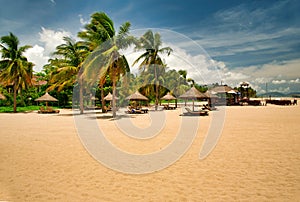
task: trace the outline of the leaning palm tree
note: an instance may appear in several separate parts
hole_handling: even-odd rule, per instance
[[[50,66],[55,66],[54,71],[51,72],[50,77],[50,81],[49,79],[50,86],[47,90],[52,90],[57,89],[59,93],[62,90],[66,88],[74,85],[77,80],[79,87],[79,91],[80,113],[83,113],[83,107],[84,109],[83,103],[82,80],[82,76],[80,75],[78,76],[78,80],[76,79],[84,60],[88,53],[88,49],[86,45],[81,42],[76,42],[72,39],[68,37],[64,37],[65,44],[62,44],[56,47],[54,54],[60,57],[55,59],[50,60]]]
[[[19,48],[19,40],[14,34],[10,33],[9,35],[1,37],[1,42],[0,47],[1,49],[2,59],[0,62],[0,79],[4,81],[4,83],[8,85],[11,84],[13,85],[14,97],[14,102],[13,111],[16,112],[17,110],[17,93],[19,89],[23,88],[27,88],[31,83],[33,63],[27,61],[27,58],[23,55],[26,50],[32,46],[26,45]]]
[[[105,13],[101,12],[97,12],[93,14],[92,14],[90,23],[86,25],[85,26],[85,30],[80,32],[78,32],[78,37],[79,37],[85,40],[85,41],[88,45],[89,49],[91,52],[93,51],[100,45],[111,38],[115,35],[115,31],[113,26],[113,22]],[[104,92],[104,85],[106,81],[106,75],[103,75],[99,80],[99,86],[101,94],[102,101],[101,102],[102,111],[105,111],[105,107]]]
[[[128,35],[130,27],[131,26],[129,22],[122,24],[117,35],[114,26],[113,21],[104,13],[94,13],[91,20],[90,24],[86,25],[86,30],[78,33],[78,36],[82,38],[87,40],[91,49],[94,50],[87,59],[84,64],[84,74],[87,78],[91,79],[92,82],[99,79],[100,81],[100,85],[104,84],[104,80],[107,75],[109,75],[112,81],[113,85],[113,98],[112,102],[113,108],[113,117],[117,116],[116,115],[116,84],[120,77],[130,70],[125,56],[120,54],[119,50],[123,48],[127,48],[130,44],[134,42],[134,38]],[[103,87],[100,86],[101,90],[102,102],[103,100]],[[104,112],[104,103],[102,103],[102,109]]]
[[[159,33],[155,33],[155,34],[150,30],[149,30],[139,39],[139,43],[136,47],[137,50],[147,50],[143,54],[136,59],[133,64],[134,65],[140,61],[142,58],[143,60],[139,66],[140,70],[144,71],[142,72],[148,71],[152,68],[154,69],[155,91],[155,108],[157,111],[159,96],[159,82],[158,67],[160,67],[164,68],[165,66],[159,54],[161,54],[165,53],[169,56],[172,51],[173,50],[169,47],[159,48],[162,44],[161,37]]]

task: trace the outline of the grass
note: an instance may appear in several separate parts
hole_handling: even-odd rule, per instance
[[[17,112],[28,112],[32,111],[39,110],[40,106],[27,106],[25,107],[17,107]],[[4,106],[0,107],[0,113],[12,113],[13,111],[13,106]],[[55,108],[57,107],[52,107]]]

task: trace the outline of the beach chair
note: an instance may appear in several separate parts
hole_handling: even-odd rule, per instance
[[[126,109],[125,113],[130,114],[137,114],[146,113],[140,109],[133,108],[131,107],[127,107],[127,111]]]
[[[59,113],[61,111],[57,110],[56,110],[51,107],[40,107],[40,110],[37,112],[43,114],[55,113]]]
[[[192,116],[208,116],[209,110],[192,111],[190,108],[186,107],[185,110],[188,112],[183,113],[183,115]]]

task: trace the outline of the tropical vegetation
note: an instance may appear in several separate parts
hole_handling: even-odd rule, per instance
[[[155,108],[157,111],[157,108],[159,100],[159,88],[163,80],[162,74],[163,74],[165,70],[164,69],[166,66],[162,60],[160,55],[158,54],[162,54],[166,53],[169,56],[173,50],[169,47],[165,47],[161,48],[162,43],[160,34],[159,33],[155,33],[155,34],[150,30],[149,30],[140,38],[138,43],[137,44],[136,49],[139,50],[145,50],[145,52],[134,61],[133,65],[137,63],[141,60],[144,60],[140,63],[139,67],[145,75],[146,80],[150,81],[155,85],[151,85],[155,88]]]
[[[116,115],[116,84],[122,75],[125,75],[125,73],[130,71],[128,63],[124,55],[120,54],[119,51],[121,49],[125,49],[135,41],[134,38],[128,35],[131,24],[128,21],[121,25],[117,34],[116,33],[113,22],[105,13],[96,13],[92,15],[91,22],[85,26],[86,31],[79,32],[78,36],[86,40],[87,38],[90,49],[94,51],[91,54],[86,60],[84,64],[84,68],[83,73],[86,78],[89,82],[93,83],[97,80],[99,80],[102,98],[104,97],[103,90],[103,86],[108,74],[112,82],[113,96],[112,104],[113,114],[114,118]],[[102,101],[102,106],[104,106],[104,101]],[[102,108],[103,112],[106,109]]]
[[[53,53],[60,58],[50,59],[48,64],[44,68],[50,68],[49,75],[49,83],[48,81],[49,86],[47,90],[51,91],[56,90],[60,92],[65,89],[71,88],[78,83],[79,91],[80,113],[83,113],[84,108],[83,103],[83,96],[82,75],[80,70],[85,59],[88,53],[88,47],[82,42],[76,42],[72,39],[68,37],[64,37],[65,44],[60,45],[56,47],[56,51]]]
[[[139,38],[136,38],[130,35],[131,22],[124,22],[116,32],[113,21],[108,15],[102,12],[97,12],[91,15],[90,22],[85,25],[84,29],[78,32],[79,41],[77,41],[69,37],[64,37],[64,43],[57,46],[47,64],[44,65],[42,72],[33,73],[33,66],[35,65],[24,56],[24,52],[32,46],[27,45],[19,47],[20,42],[14,34],[10,33],[6,36],[1,37],[0,52],[1,50],[0,71],[0,92],[6,99],[0,101],[0,106],[6,106],[5,111],[13,104],[13,111],[17,113],[17,106],[22,107],[18,111],[26,109],[30,109],[31,105],[40,104],[33,102],[36,98],[48,92],[56,97],[60,106],[67,107],[72,105],[72,98],[74,92],[80,96],[78,98],[80,113],[83,113],[86,106],[91,101],[93,92],[95,96],[94,100],[100,100],[100,105],[104,113],[106,109],[106,104],[103,98],[111,91],[113,95],[112,106],[114,117],[116,114],[116,97],[119,96],[118,105],[126,104],[125,97],[138,90],[149,98],[150,102],[154,103],[157,109],[159,102],[159,98],[163,96],[168,92],[176,96],[181,95],[192,86],[194,86],[203,93],[209,88],[198,84],[191,78],[187,78],[188,73],[186,70],[170,68],[164,61],[164,57],[168,57],[174,51],[169,47],[163,47],[162,39],[159,33],[154,33],[150,29]],[[128,64],[127,58],[122,54],[122,50],[132,46],[137,51],[143,52],[132,64]],[[131,65],[136,65],[140,68],[138,73],[134,73],[129,70]],[[248,93],[252,95],[255,93],[250,89]]]
[[[19,48],[19,40],[14,34],[10,33],[9,35],[1,37],[1,45],[0,43],[2,61],[1,59],[0,64],[0,81],[2,81],[2,85],[8,86],[9,85],[13,86],[13,111],[17,113],[17,96],[18,92],[28,88],[32,84],[31,80],[33,73],[33,63],[27,61],[27,59],[24,55],[24,52],[32,46],[26,45]]]

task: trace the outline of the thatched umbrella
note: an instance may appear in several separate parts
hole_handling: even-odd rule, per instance
[[[5,100],[7,98],[2,94],[0,92],[0,100]]]
[[[177,98],[170,94],[170,93],[169,91],[166,95],[159,99],[164,100],[176,100]]]
[[[232,90],[234,90],[232,88],[226,85],[222,86],[217,86],[211,89],[211,91],[213,91],[217,93],[227,93]]]
[[[163,100],[167,100],[168,102],[168,106],[170,101],[171,100],[177,100],[177,98],[170,94],[170,93],[169,91],[166,95],[159,99]],[[177,101],[176,103],[176,108],[177,106]]]
[[[103,98],[104,100],[109,101],[110,101],[110,105],[112,105],[112,103],[111,103],[113,99],[113,95],[109,92],[109,94]],[[119,98],[115,96],[115,100],[118,100]]]
[[[231,86],[224,85],[220,85],[222,86],[217,86],[211,89],[211,91],[217,92],[216,93],[221,96],[219,96],[220,100],[224,100],[222,101],[221,102],[225,101],[223,102],[226,102],[223,104],[227,103],[227,98],[230,98],[231,96],[231,94],[227,92],[232,92],[233,88],[229,87]]]
[[[216,92],[207,90],[204,94],[207,96],[208,102],[208,104],[211,108],[212,106],[216,101],[218,99],[218,95],[217,97]]]
[[[94,101],[99,100],[97,97],[93,96],[89,98]]]
[[[108,95],[104,97],[104,100],[108,101],[112,101],[113,100],[113,96],[109,91],[109,94]],[[115,99],[118,100],[119,98],[115,96]]]
[[[193,102],[193,112],[194,110],[194,100],[205,98],[207,98],[207,96],[203,93],[202,93],[199,91],[193,86],[192,88],[185,93],[178,97],[186,100],[192,100]]]
[[[148,98],[137,91],[135,93],[125,98],[127,100],[135,100],[136,101],[141,100],[148,101]]]
[[[34,100],[37,101],[41,101],[39,102],[45,101],[46,103],[46,107],[48,107],[48,102],[53,101],[54,102],[59,101],[57,99],[52,96],[48,94],[48,93],[47,91],[44,95]]]
[[[137,91],[135,93],[125,98],[126,100],[137,101],[148,101],[149,99],[148,98]]]
[[[204,93],[207,97],[208,98],[218,98],[218,95],[217,97],[216,92],[209,90],[208,90]]]
[[[236,94],[238,93],[234,90],[231,90],[226,93],[232,94]]]

